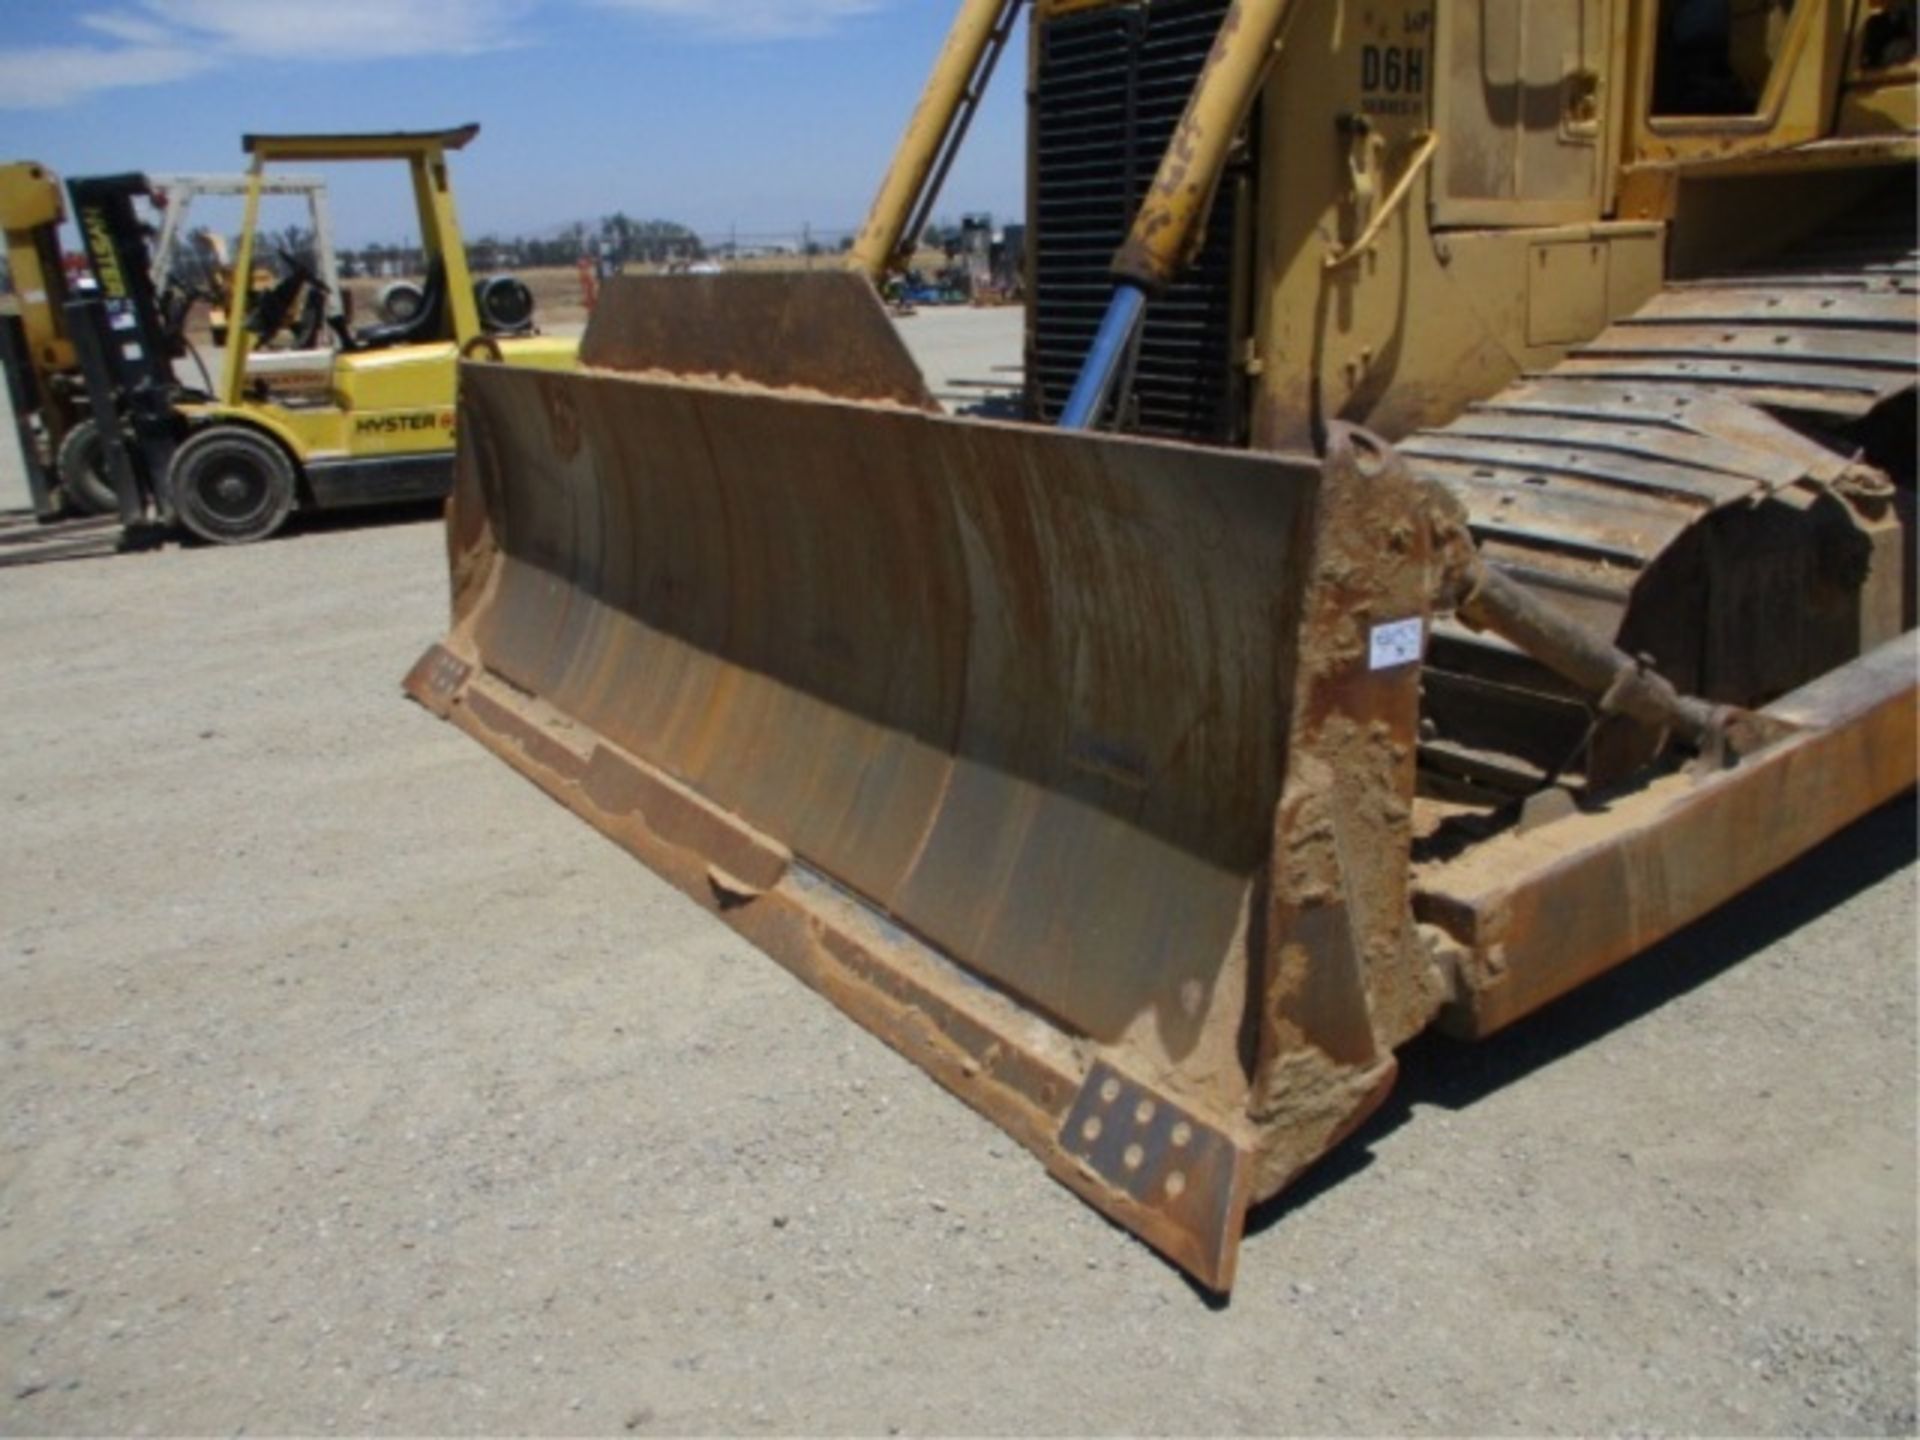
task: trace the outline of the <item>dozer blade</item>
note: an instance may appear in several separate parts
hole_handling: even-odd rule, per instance
[[[1427,1016],[1436,1002],[1407,932],[1405,839],[1427,578],[1411,500],[1345,450],[1346,480],[1325,485],[1319,462],[950,418],[939,413],[864,279],[824,276],[622,282],[602,298],[575,374],[464,364],[461,443],[450,523],[456,623],[409,676],[409,689],[710,908],[1023,1142],[1064,1182],[1217,1290],[1229,1287],[1244,1213],[1360,1121],[1391,1081],[1395,1014]]]

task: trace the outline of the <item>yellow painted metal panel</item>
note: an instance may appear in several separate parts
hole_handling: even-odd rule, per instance
[[[1607,311],[1608,247],[1596,240],[1530,244],[1527,261],[1527,340],[1537,346],[1572,344],[1592,337],[1606,324]]]
[[[1435,226],[1559,224],[1600,218],[1607,189],[1611,44],[1616,0],[1470,0],[1442,8],[1436,47],[1439,76],[1434,103],[1441,148],[1436,160],[1434,219]]]

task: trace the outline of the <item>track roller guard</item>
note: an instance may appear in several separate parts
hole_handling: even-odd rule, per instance
[[[864,277],[823,275],[628,279],[608,288],[586,335],[579,374],[464,364],[461,443],[449,522],[455,623],[408,677],[410,690],[729,923],[1030,1148],[1061,1181],[1216,1290],[1230,1287],[1246,1206],[1280,1187],[1363,1119],[1392,1081],[1392,1048],[1433,1014],[1443,981],[1414,932],[1406,887],[1419,677],[1433,559],[1418,490],[1362,436],[1340,436],[1327,463],[950,417],[940,412]]]

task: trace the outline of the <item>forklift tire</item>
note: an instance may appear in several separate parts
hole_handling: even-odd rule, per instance
[[[168,474],[176,515],[191,533],[209,543],[228,545],[246,544],[265,539],[281,529],[296,502],[296,476],[293,462],[272,439],[238,426],[222,425],[204,429],[187,439],[176,452]]]
[[[72,427],[62,441],[56,457],[56,472],[69,509],[83,515],[108,515],[119,513],[119,499],[107,467],[105,448],[100,439],[95,421],[86,418]]]

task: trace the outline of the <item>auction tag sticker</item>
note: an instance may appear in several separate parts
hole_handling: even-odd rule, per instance
[[[1424,636],[1423,620],[1417,618],[1375,625],[1371,631],[1370,656],[1370,670],[1377,671],[1419,662],[1422,653]]]

